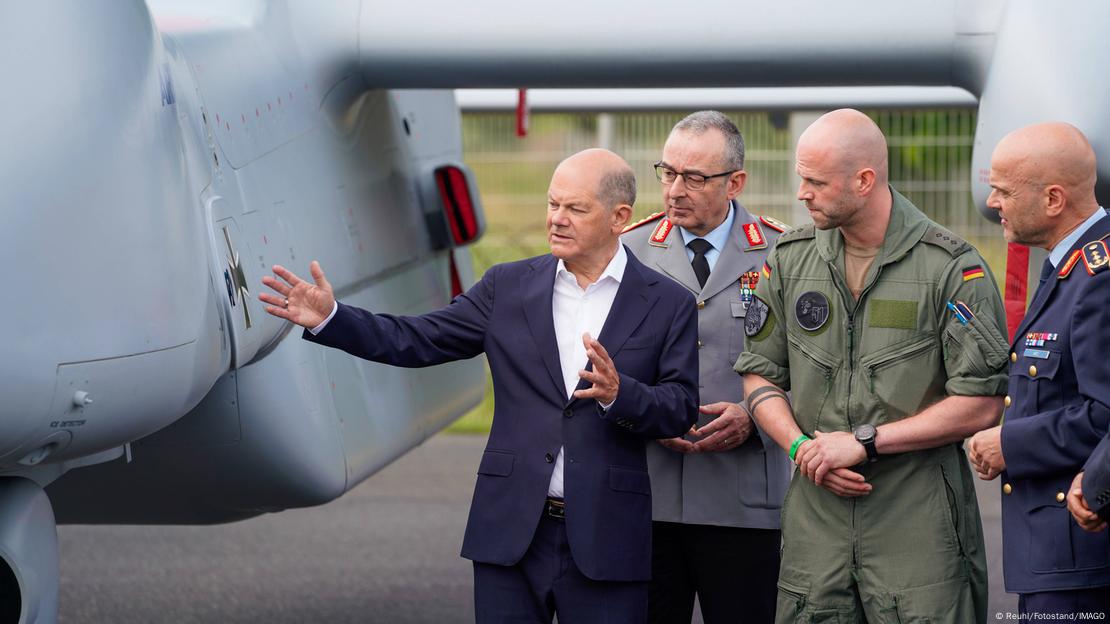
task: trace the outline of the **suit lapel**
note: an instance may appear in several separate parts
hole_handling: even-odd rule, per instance
[[[539,258],[531,264],[531,271],[522,273],[520,289],[525,318],[530,332],[536,344],[538,352],[560,395],[564,396],[566,391],[562,376],[558,345],[555,333],[553,315],[553,297],[556,261],[553,256],[547,255]]]
[[[696,295],[702,291],[700,287],[685,248],[681,234],[676,226],[672,230],[668,238],[669,246],[665,249],[660,257],[656,266],[662,271],[687,288]]]

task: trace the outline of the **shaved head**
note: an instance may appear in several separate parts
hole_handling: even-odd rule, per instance
[[[854,109],[840,109],[824,115],[807,128],[798,139],[796,155],[796,171],[801,180],[797,199],[804,202],[816,227],[822,230],[840,228],[846,238],[862,246],[866,243],[881,243],[892,200],[888,188],[887,144],[881,130],[869,117]]]
[[[997,145],[991,157],[990,182],[992,189],[986,206],[998,211],[1006,241],[1050,249],[1096,210],[1098,205],[1095,195],[1097,165],[1094,151],[1083,133],[1072,125],[1061,122],[1045,122],[1024,127],[1007,134]]]
[[[1065,188],[1073,201],[1093,197],[1096,179],[1096,156],[1089,142],[1082,132],[1073,125],[1062,122],[1046,122],[1023,127],[1008,134],[998,143],[991,160],[1012,161],[1016,169],[1015,173],[1025,182],[1041,185],[1059,185]]]
[[[798,141],[798,151],[805,149],[826,157],[843,173],[854,173],[862,169],[873,169],[876,175],[876,184],[885,186],[888,178],[888,160],[886,139],[876,123],[863,113],[853,109],[839,109],[823,115],[803,132]]]

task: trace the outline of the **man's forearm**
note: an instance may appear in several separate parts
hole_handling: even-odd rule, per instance
[[[913,416],[878,427],[875,443],[879,454],[892,454],[938,447],[943,445],[961,441],[977,432],[997,424],[1002,410],[1002,397],[992,396],[949,396]]]
[[[790,405],[784,396],[780,398],[771,398],[766,393],[753,402],[749,402],[749,408],[759,428],[785,450],[789,451],[791,444],[803,433],[797,425]],[[744,374],[743,379],[745,395],[750,398],[756,390],[765,387],[771,387],[781,391],[779,388],[758,374]],[[758,403],[753,410],[752,403]]]

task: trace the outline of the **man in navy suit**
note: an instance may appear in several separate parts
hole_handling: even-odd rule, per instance
[[[474,561],[477,622],[550,622],[556,612],[560,622],[644,622],[651,565],[651,502],[644,441],[678,436],[688,431],[697,418],[697,331],[692,294],[643,265],[618,242],[631,216],[636,181],[628,164],[610,151],[596,149],[574,154],[554,171],[548,193],[547,226],[551,254],[491,267],[478,283],[443,309],[417,317],[396,317],[338,304],[318,263],[310,265],[315,284],[306,283],[279,265],[262,281],[278,294],[260,294],[270,313],[306,327],[305,338],[367,359],[400,366],[419,367],[486,354],[493,378],[495,410],[491,433],[480,465],[461,555]]]
[[[1065,123],[1043,123],[1016,130],[1002,139],[992,155],[988,206],[999,211],[1006,241],[1045,248],[1051,252],[1042,269],[1042,281],[1011,342],[1009,388],[1002,425],[977,433],[968,444],[971,461],[982,479],[1002,478],[1002,505],[1004,574],[1007,591],[1019,593],[1019,610],[1026,614],[1072,614],[1110,611],[1110,540],[1105,532],[1089,534],[1073,523],[1065,504],[1070,484],[1110,426],[1110,367],[1105,363],[1110,336],[1110,253],[1105,242],[1110,236],[1110,220],[1095,199],[1096,157],[1081,131]]]
[[[1091,532],[1104,531],[1110,518],[1110,433],[1098,445],[1085,463],[1082,471],[1076,475],[1067,498],[1068,509],[1079,525],[1084,529]]]

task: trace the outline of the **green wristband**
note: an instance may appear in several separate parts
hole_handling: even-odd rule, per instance
[[[790,460],[794,462],[797,451],[802,444],[806,441],[810,441],[811,439],[808,435],[802,434],[795,439],[792,443],[790,449],[789,454]]]

